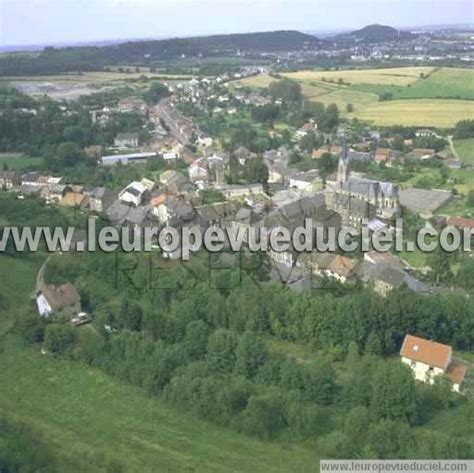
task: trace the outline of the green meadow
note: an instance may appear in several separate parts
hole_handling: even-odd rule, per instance
[[[148,397],[143,390],[124,384],[98,370],[93,369],[78,362],[55,358],[25,346],[10,332],[16,320],[34,309],[31,294],[34,287],[37,273],[45,257],[44,253],[16,258],[0,255],[0,413],[29,426],[51,446],[53,452],[68,469],[77,473],[101,471],[149,473],[164,472],[247,472],[264,471],[272,473],[295,472],[308,473],[314,471],[318,462],[317,454],[309,447],[279,442],[265,442],[232,432],[176,411],[159,399]]]
[[[21,171],[27,169],[32,169],[40,167],[43,163],[43,158],[31,157],[25,156],[20,153],[0,153],[0,170],[6,169],[11,170]]]
[[[402,67],[398,68],[355,70],[323,71],[304,70],[282,75],[301,84],[303,95],[311,101],[327,104],[336,103],[343,115],[349,118],[355,117],[382,126],[402,125],[407,126],[419,126],[447,128],[453,127],[459,119],[474,119],[474,70],[459,68]],[[247,79],[242,84],[252,87],[267,87],[273,80],[268,74]],[[380,102],[378,97],[383,94],[391,94],[390,100]],[[345,110],[348,104],[352,104],[353,112],[349,113]]]
[[[287,444],[263,442],[215,426],[175,411],[158,399],[151,399],[140,389],[125,385],[100,372],[73,361],[59,360],[29,349],[18,347],[14,340],[8,340],[0,351],[0,412],[28,424],[49,443],[53,451],[66,464],[74,465],[74,471],[81,472],[99,471],[99,465],[120,464],[119,471],[143,473],[168,472],[298,472],[314,472],[319,459],[311,449]]]

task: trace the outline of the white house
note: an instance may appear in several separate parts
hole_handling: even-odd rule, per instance
[[[129,147],[130,148],[137,148],[139,144],[139,141],[138,134],[134,133],[119,133],[116,137],[114,141],[114,146],[121,148]]]
[[[446,345],[407,334],[404,340],[400,353],[401,361],[409,366],[412,370],[416,379],[425,383],[433,384],[437,376],[445,375],[449,378],[453,385],[452,390],[456,392],[460,392],[460,386],[465,376],[467,369],[463,364],[453,359],[451,346]]]
[[[202,158],[192,163],[189,167],[188,170],[190,181],[194,183],[203,181],[207,181],[209,178],[209,173],[206,164]]]
[[[306,172],[302,172],[294,173],[292,176],[291,174],[289,183],[290,187],[295,188],[302,191],[311,192],[322,188],[323,182],[319,175],[319,172],[316,170],[311,170]]]
[[[167,151],[169,152],[164,152],[162,156],[165,161],[167,162],[171,162],[176,161],[179,159],[179,155],[177,152],[173,151]]]
[[[253,194],[260,194],[264,192],[263,185],[261,184],[250,184],[248,185],[242,185],[244,186],[237,185],[233,185],[225,186],[219,189],[222,194],[228,199],[244,197]]]
[[[48,285],[44,285],[41,289],[36,298],[36,302],[38,310],[40,316],[48,318],[55,312],[60,311],[73,315],[77,314],[81,312],[81,299],[75,287],[71,283],[67,283],[60,286]]]
[[[147,186],[140,182],[135,181],[130,184],[124,189],[119,193],[119,200],[124,203],[132,205],[136,207],[140,206],[143,200],[144,195],[148,190]]]

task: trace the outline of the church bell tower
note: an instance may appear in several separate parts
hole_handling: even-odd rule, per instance
[[[348,180],[349,174],[349,167],[348,150],[346,141],[344,140],[342,152],[339,161],[337,175],[337,180],[338,184],[343,184]]]

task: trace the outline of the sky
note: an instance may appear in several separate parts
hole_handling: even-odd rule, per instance
[[[120,39],[176,37],[224,33],[267,31],[286,29],[306,31],[355,29],[373,23],[380,23],[398,27],[428,25],[474,23],[474,1],[470,0],[0,0],[0,45],[40,45]]]

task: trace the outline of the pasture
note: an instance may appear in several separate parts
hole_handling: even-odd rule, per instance
[[[341,79],[348,84],[364,84],[387,85],[400,85],[404,86],[416,82],[421,76],[421,74],[427,75],[431,73],[433,69],[432,67],[403,67],[401,68],[373,69],[363,70],[320,71],[300,71],[291,73],[283,74],[285,77],[299,81],[309,81],[313,80],[320,81],[331,81],[336,83]]]
[[[74,464],[79,461],[79,471],[97,471],[98,461],[115,462],[123,466],[123,471],[142,473],[189,471],[197,472],[247,472],[262,471],[273,473],[293,471],[304,473],[314,471],[318,460],[313,449],[285,444],[265,442],[246,437],[177,412],[158,399],[151,399],[141,390],[121,383],[102,373],[77,362],[55,359],[49,355],[42,355],[37,351],[18,347],[15,340],[8,340],[0,354],[2,369],[0,373],[0,410],[30,425],[43,436],[56,454]]]
[[[393,99],[437,98],[444,98],[474,100],[474,71],[469,69],[453,68],[441,68],[435,70],[428,76],[406,86],[387,85],[377,84],[356,84],[349,87],[364,92],[381,94],[382,93],[388,93],[392,94]]]
[[[401,67],[395,68],[358,70],[316,71],[305,70],[282,75],[287,78],[298,81],[301,85],[304,96],[312,101],[327,104],[335,103],[343,115],[369,121],[381,126],[402,125],[406,126],[453,127],[458,120],[474,118],[474,78],[474,70],[458,68]],[[263,87],[268,85],[270,77],[265,81],[258,76],[253,78],[253,84]],[[391,94],[391,101],[379,102],[379,94]],[[348,115],[346,108],[349,103],[353,105],[354,111]]]
[[[0,169],[8,168],[8,170],[12,170],[21,171],[26,169],[37,168],[43,164],[43,158],[29,157],[25,156],[20,153],[0,153]]]
[[[349,117],[353,116],[357,116],[358,113],[364,110],[369,106],[379,103],[377,95],[370,93],[365,93],[347,88],[337,88],[328,93],[310,97],[311,101],[323,103],[327,105],[330,104],[335,103],[343,114],[345,113],[347,104],[352,104],[354,108],[354,113],[348,115]]]
[[[318,459],[313,449],[283,442],[263,442],[205,422],[184,413],[179,413],[159,399],[148,397],[144,391],[121,382],[103,373],[80,363],[41,354],[38,349],[26,348],[14,335],[6,334],[15,319],[32,309],[30,295],[35,283],[36,275],[46,255],[38,253],[17,258],[0,256],[0,323],[0,414],[6,414],[30,426],[50,444],[53,452],[67,464],[72,465],[69,471],[84,473],[99,470],[99,465],[115,463],[124,468],[112,470],[144,473],[185,471],[202,472],[243,472],[266,471],[270,473],[280,473],[291,471],[305,473],[313,471]]]
[[[467,166],[474,167],[474,138],[471,139],[456,140],[454,144],[456,150],[463,164]]]
[[[237,83],[245,87],[258,88],[265,88],[269,86],[275,79],[267,74],[260,74],[252,76],[237,81]]]
[[[397,125],[426,127],[433,126],[444,128],[452,127],[460,120],[474,118],[474,102],[463,100],[429,99],[414,99],[410,100],[398,100],[373,103],[362,109],[356,111],[354,115],[360,119],[374,122],[378,125],[385,126]]]

